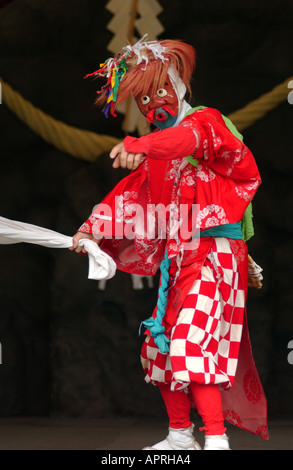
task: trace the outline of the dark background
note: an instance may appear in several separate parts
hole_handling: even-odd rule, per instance
[[[150,315],[155,304],[157,277],[152,288],[146,284],[142,290],[133,289],[131,276],[120,272],[101,291],[96,282],[87,280],[87,258],[64,250],[52,250],[36,246],[22,245],[0,246],[0,339],[2,354],[0,369],[0,415],[49,415],[73,417],[89,417],[161,415],[164,411],[156,388],[144,383],[139,357],[142,338],[138,336],[139,323]],[[93,106],[96,84],[82,79],[84,75],[96,69],[99,63],[111,55],[106,48],[113,35],[105,28],[113,15],[105,9],[106,1],[88,0],[0,0],[0,76],[32,103],[57,119],[80,128],[124,138],[121,129],[122,116],[108,120]],[[243,133],[246,143],[253,152],[264,181],[253,202],[256,235],[249,243],[249,252],[264,269],[264,285],[262,290],[249,289],[248,316],[253,352],[268,400],[270,417],[293,416],[293,366],[288,363],[288,342],[293,339],[292,238],[292,193],[293,155],[292,132],[293,106],[285,101]],[[158,17],[166,29],[161,37],[185,40],[197,49],[198,61],[193,83],[193,104],[211,106],[227,115],[245,105],[293,75],[292,32],[293,2],[288,0],[160,0],[164,12]],[[0,215],[53,229],[72,236],[93,208],[126,172],[112,170],[108,155],[102,155],[93,163],[78,160],[55,149],[31,131],[2,104],[0,108]]]

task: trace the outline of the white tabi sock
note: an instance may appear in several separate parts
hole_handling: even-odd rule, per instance
[[[169,428],[169,434],[165,439],[150,447],[146,447],[142,450],[201,450],[200,446],[193,436],[193,430],[194,426],[193,425],[188,428],[181,428],[179,429]]]
[[[211,435],[205,436],[205,441],[204,450],[231,450],[229,444],[229,439],[226,434],[222,434],[224,435]]]

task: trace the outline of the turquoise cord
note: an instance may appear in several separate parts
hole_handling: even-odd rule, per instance
[[[163,317],[164,317],[167,304],[168,296],[168,289],[170,277],[169,274],[169,268],[172,260],[168,258],[166,249],[164,260],[161,263],[160,267],[161,273],[161,282],[160,287],[158,293],[157,310],[155,318],[151,317],[141,323],[150,331],[150,335],[155,338],[154,339],[155,344],[157,345],[161,353],[165,354],[169,352],[169,347],[170,339],[164,334],[165,328],[162,324]]]

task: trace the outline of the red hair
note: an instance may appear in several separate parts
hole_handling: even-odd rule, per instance
[[[167,50],[163,53],[164,58],[164,62],[160,59],[155,59],[151,50],[144,48],[142,54],[148,58],[148,64],[144,60],[137,66],[137,57],[134,55],[126,59],[128,70],[119,85],[115,107],[125,101],[131,93],[135,97],[140,94],[146,94],[150,89],[153,91],[163,87],[167,77],[168,69],[171,65],[177,70],[189,93],[191,95],[190,81],[195,67],[195,62],[196,54],[195,49],[191,46],[178,40],[162,40],[159,44]],[[104,90],[100,95],[96,102],[97,105],[104,105],[106,101],[106,93]]]

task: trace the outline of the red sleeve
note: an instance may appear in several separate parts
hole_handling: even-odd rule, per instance
[[[197,146],[197,142],[196,135],[190,127],[179,126],[174,128],[170,128],[143,136],[139,138],[135,138],[129,136],[124,139],[124,146],[126,151],[132,153],[143,153],[149,158],[161,160],[168,160],[186,157],[195,153]]]

